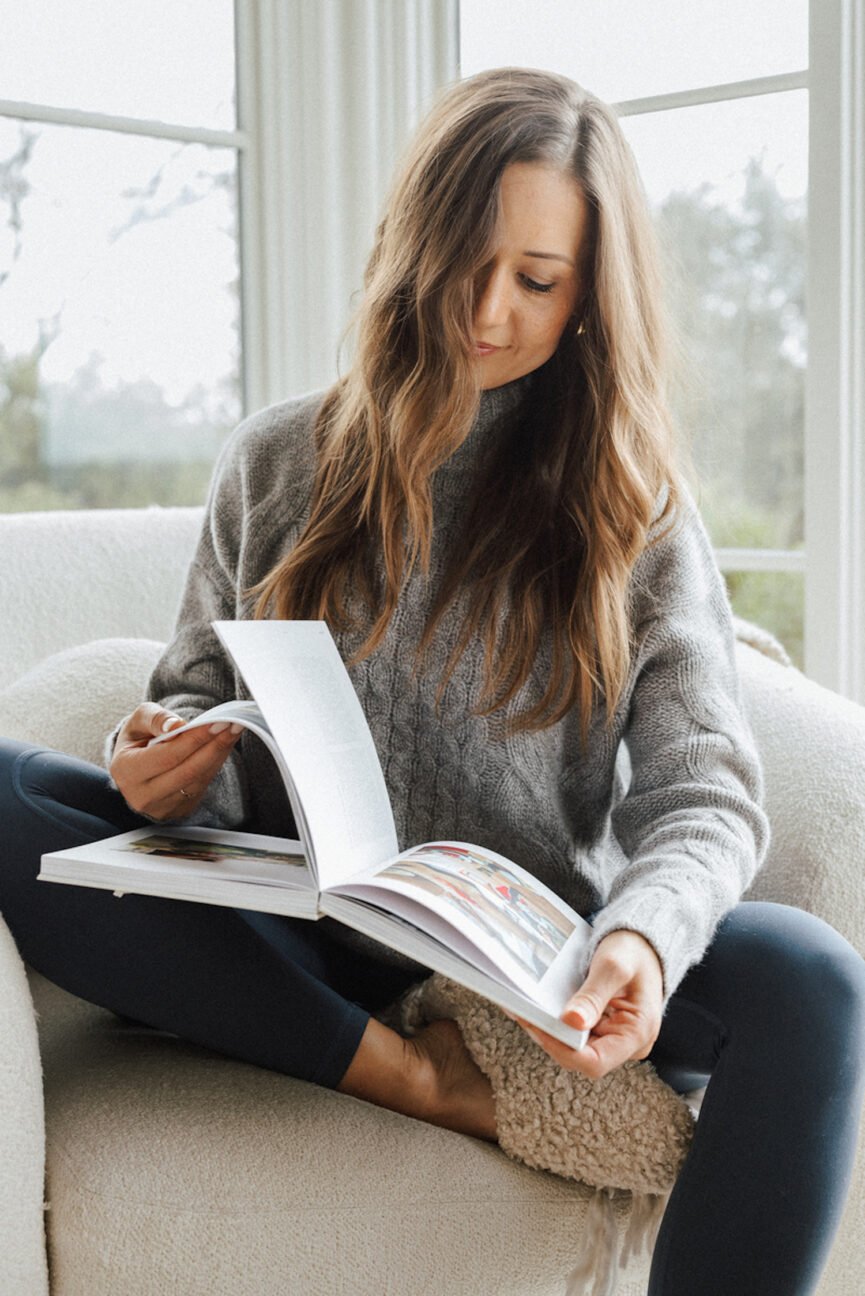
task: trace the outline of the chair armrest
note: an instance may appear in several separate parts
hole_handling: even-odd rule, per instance
[[[766,785],[766,808],[773,832],[768,859],[746,897],[753,899],[768,899],[797,906],[824,918],[865,955],[865,902],[861,885],[865,860],[865,708],[807,679],[796,668],[783,666],[740,643],[737,652],[745,704],[763,762]]]
[[[160,642],[147,639],[98,639],[50,655],[0,691],[0,732],[6,737],[50,747],[91,762],[102,764],[104,741],[111,729],[144,698],[148,676],[165,646]]]
[[[24,966],[5,922],[0,917],[0,1290],[7,1296],[47,1296],[48,1288],[43,1212],[45,1149],[42,1079],[34,1010]]]

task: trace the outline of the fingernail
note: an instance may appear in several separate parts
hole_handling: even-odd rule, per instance
[[[214,735],[221,733],[228,728],[228,722],[221,721],[213,723],[209,727],[209,732]]]
[[[166,732],[176,725],[185,723],[182,718],[175,716],[169,716],[163,723],[162,728],[162,732]]]
[[[232,734],[236,735],[241,733],[243,726],[237,723],[232,723],[230,727]]]

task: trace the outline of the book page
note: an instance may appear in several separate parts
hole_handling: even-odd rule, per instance
[[[316,918],[318,909],[318,892],[299,841],[223,830],[154,824],[103,840],[42,855],[40,880],[98,887],[118,894],[148,894]]]
[[[565,1024],[560,1016],[569,995],[560,1001],[560,1005],[542,1006],[533,998],[515,989],[503,979],[500,971],[478,960],[475,950],[467,957],[446,941],[441,941],[407,921],[375,907],[333,892],[321,894],[322,911],[414,959],[434,971],[438,971],[489,999],[510,1014],[525,1018],[572,1048],[579,1049],[585,1045],[589,1032]]]
[[[182,725],[161,734],[151,740],[150,746],[172,740],[187,730],[210,725],[217,722],[239,724],[253,733],[264,743],[276,763],[288,794],[297,829],[303,842],[309,843],[309,833],[304,811],[290,771],[271,731],[257,703],[249,700],[233,699],[217,705],[194,717]],[[318,876],[314,858],[309,849],[305,848],[310,870],[314,879]]]
[[[323,890],[397,853],[398,845],[388,793],[372,736],[348,673],[324,621],[268,621],[214,622],[214,627],[256,701],[289,772],[303,816],[298,822],[319,887]]]
[[[123,840],[113,839],[109,850],[130,855],[122,864],[147,869],[151,863],[157,863],[168,871],[206,878],[254,882],[260,885],[280,886],[309,885],[311,880],[306,876],[306,862],[299,842],[246,834],[196,828],[186,829],[175,827],[135,830]]]
[[[578,985],[584,970],[581,952],[587,947],[591,932],[590,925],[540,881],[525,870],[495,852],[460,842],[430,842],[403,852],[394,859],[339,886],[339,895],[354,898],[394,913],[484,967],[498,969],[498,977],[555,1014],[559,1012]]]

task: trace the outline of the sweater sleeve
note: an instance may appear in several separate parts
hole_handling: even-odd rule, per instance
[[[215,468],[198,543],[186,578],[173,636],[151,674],[146,691],[146,698],[187,719],[238,695],[234,670],[210,624],[213,620],[234,620],[239,615],[237,585],[238,551],[244,528],[244,475],[238,442],[243,425],[227,444]],[[182,820],[184,824],[228,828],[238,826],[246,817],[247,799],[241,759],[237,747],[213,780],[196,812]],[[118,728],[106,740],[106,764],[110,761]]]
[[[610,932],[626,928],[642,934],[654,946],[663,966],[665,999],[675,990],[688,968],[702,958],[722,917],[736,904],[766,855],[769,825],[762,808],[762,775],[753,738],[742,709],[735,657],[732,618],[726,591],[707,536],[693,503],[685,498],[677,528],[648,549],[635,568],[635,598],[643,612],[637,633],[637,669],[628,708],[624,739],[631,763],[630,786],[612,814],[612,830],[625,859],[595,920],[592,950]]]
[[[236,619],[234,594],[224,588],[218,576],[196,559],[189,570],[175,635],[151,675],[147,690],[148,698],[187,720],[238,694],[233,670],[210,623],[215,620]],[[185,824],[225,828],[238,827],[247,817],[247,793],[240,752],[236,746],[209,786],[202,801],[193,814],[182,820]],[[206,527],[199,550],[208,548],[209,540]]]

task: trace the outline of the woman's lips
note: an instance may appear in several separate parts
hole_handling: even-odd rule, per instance
[[[475,341],[474,346],[476,353],[481,356],[488,356],[504,348],[480,341]]]

